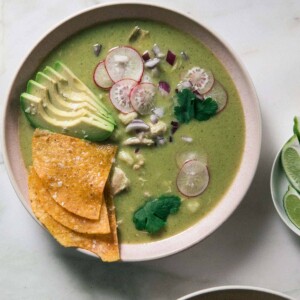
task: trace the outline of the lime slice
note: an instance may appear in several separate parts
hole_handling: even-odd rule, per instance
[[[295,135],[297,135],[299,142],[300,140],[300,117],[294,117],[294,125],[293,130]]]
[[[284,208],[289,218],[293,224],[300,228],[300,196],[297,192],[293,187],[289,186],[287,191],[284,197]]]
[[[300,192],[300,146],[299,141],[296,135],[294,135],[284,146],[282,150],[281,157],[282,164],[287,177],[292,186],[299,192]]]

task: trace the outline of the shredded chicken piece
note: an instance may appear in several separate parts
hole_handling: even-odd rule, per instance
[[[128,188],[130,184],[130,182],[125,173],[123,170],[117,167],[115,167],[114,170],[111,180],[111,191],[113,196]]]

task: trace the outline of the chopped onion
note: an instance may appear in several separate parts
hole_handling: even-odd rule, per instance
[[[158,121],[159,120],[157,115],[156,114],[152,114],[150,117],[150,120],[152,124],[156,124]]]
[[[190,81],[184,80],[186,81],[180,81],[182,82],[178,83],[177,87],[178,91],[180,91],[184,89],[192,89],[192,85]]]
[[[150,59],[149,60],[145,62],[145,67],[149,68],[150,69],[154,68],[160,61],[160,59],[155,57],[156,58]]]
[[[157,144],[160,145],[164,145],[166,142],[165,138],[162,136],[157,136]]]
[[[193,138],[188,136],[181,136],[181,139],[186,142],[189,143],[191,143],[193,140]]]
[[[93,50],[96,57],[97,56],[98,57],[101,51],[102,47],[102,45],[97,43],[98,44],[94,44],[93,46]]]
[[[162,58],[166,55],[162,53],[158,45],[156,44],[154,44],[152,49],[155,56],[159,58]]]
[[[187,54],[183,51],[180,52],[181,57],[185,60],[188,60],[189,58]]]
[[[162,118],[164,115],[165,111],[163,107],[156,107],[158,108],[154,108],[152,111],[157,117]]]
[[[198,91],[194,91],[192,92],[196,95],[196,99],[197,98],[200,100],[204,100],[204,98],[201,94],[200,95]]]
[[[166,60],[169,64],[173,66],[175,62],[176,58],[176,56],[172,51],[168,50]]]
[[[149,60],[150,60],[150,55],[148,51],[147,50],[143,53],[142,57],[145,62]]]
[[[167,82],[163,81],[160,81],[159,84],[159,89],[160,93],[164,96],[168,95],[170,92],[170,86]]]

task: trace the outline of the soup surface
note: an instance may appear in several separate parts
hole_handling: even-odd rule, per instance
[[[108,142],[118,143],[119,148],[134,156],[138,147],[124,146],[119,142],[130,136],[125,130],[118,117],[118,111],[114,108],[109,99],[109,92],[97,87],[93,80],[93,72],[97,63],[105,58],[111,48],[122,45],[128,45],[129,34],[136,25],[150,32],[148,36],[133,43],[132,46],[141,54],[146,50],[151,50],[154,44],[158,44],[162,52],[166,53],[168,49],[177,54],[177,63],[173,66],[164,63],[164,69],[158,78],[152,77],[155,84],[160,80],[168,82],[171,87],[170,95],[164,96],[157,93],[155,102],[157,107],[162,107],[166,110],[162,120],[168,125],[175,120],[173,109],[176,86],[186,72],[195,66],[211,70],[216,78],[224,87],[228,96],[227,106],[220,112],[207,121],[201,122],[193,120],[186,124],[182,124],[174,135],[172,141],[160,146],[139,147],[139,153],[144,156],[145,163],[140,169],[136,170],[117,157],[116,163],[126,174],[130,181],[130,185],[128,189],[115,196],[114,200],[117,210],[118,230],[121,243],[142,243],[167,238],[184,230],[193,225],[211,211],[218,203],[229,187],[239,167],[243,151],[245,135],[245,128],[243,110],[239,96],[232,80],[223,66],[213,54],[202,44],[191,36],[167,25],[146,20],[118,20],[93,27],[85,30],[71,37],[55,49],[42,63],[39,70],[43,70],[46,65],[52,66],[58,60],[66,65],[97,95],[102,95],[102,101],[111,110],[118,125],[113,135]],[[186,151],[196,151],[207,154],[210,180],[207,188],[200,196],[187,198],[178,191],[176,184],[176,177],[179,170],[176,161],[176,157]],[[150,197],[156,197],[169,193],[180,196],[182,203],[180,209],[176,214],[169,216],[166,226],[157,234],[150,234],[136,229],[132,220],[134,212]],[[19,121],[19,126],[21,149],[26,166],[31,165],[31,141],[33,130],[22,112]],[[92,49],[96,42],[103,46],[99,56],[95,56]],[[183,51],[188,55],[189,59],[185,60],[178,55]],[[145,116],[144,120],[149,120],[149,116]]]

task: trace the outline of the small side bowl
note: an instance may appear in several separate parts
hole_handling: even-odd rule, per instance
[[[281,157],[282,147],[276,156],[272,167],[270,181],[270,185],[271,193],[274,205],[280,217],[285,224],[295,233],[300,237],[300,229],[295,225],[291,221],[288,217],[283,205],[283,200],[284,196],[288,189],[289,182],[286,176],[283,168],[281,162]]]
[[[252,300],[256,299],[273,300],[293,300],[292,298],[284,294],[267,289],[249,286],[219,286],[221,287],[216,287],[198,291],[190,294],[178,299],[179,300],[221,300],[225,299],[238,300],[245,300],[243,299]]]

